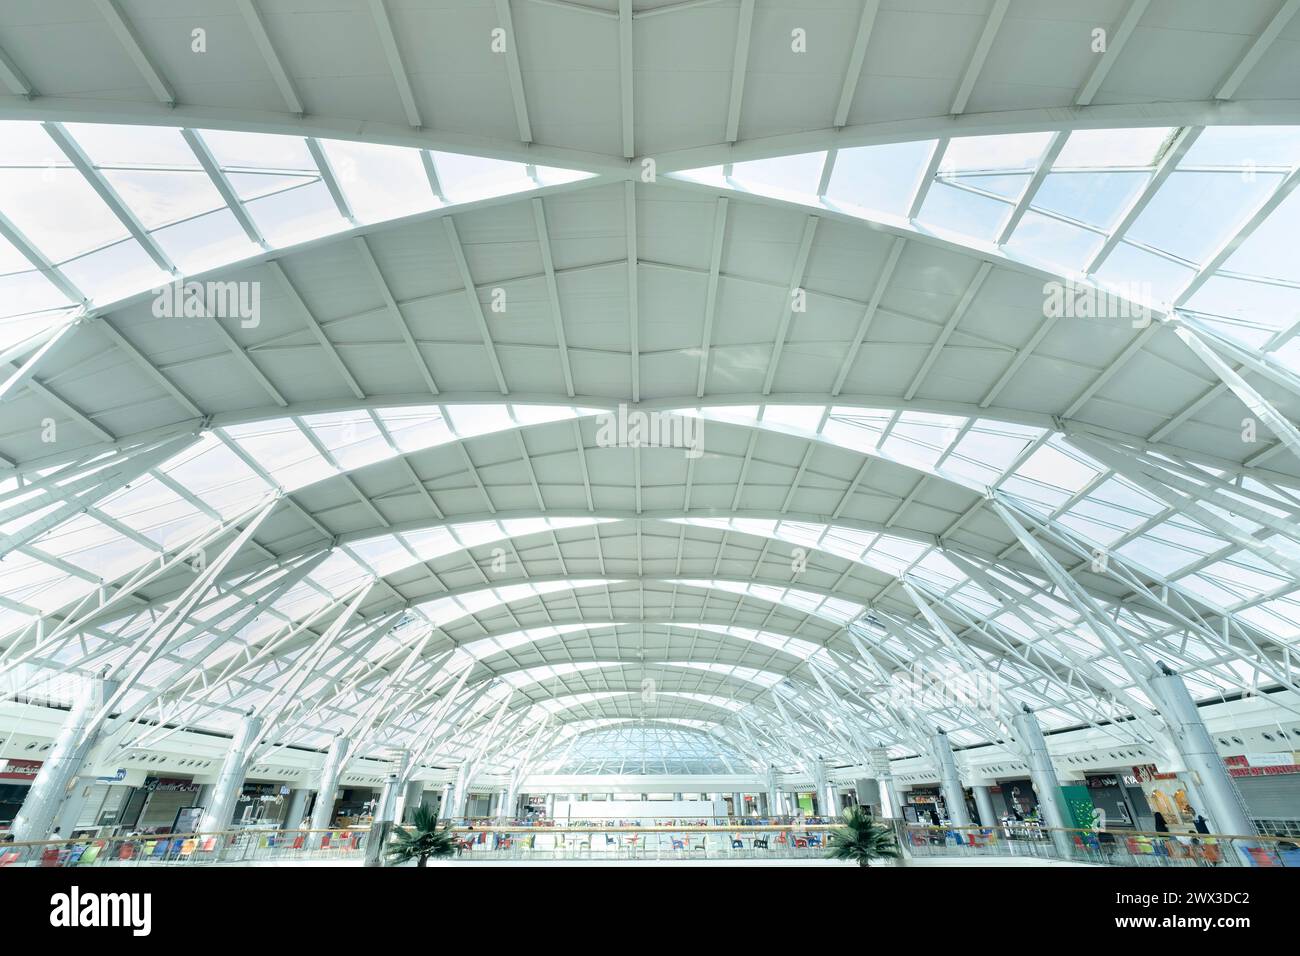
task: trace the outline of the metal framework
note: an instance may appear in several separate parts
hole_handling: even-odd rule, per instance
[[[484,128],[454,133],[456,109],[404,38],[410,10],[366,0],[356,24],[374,32],[364,69],[389,88],[366,122],[333,111],[326,90],[292,69],[305,55],[271,0],[240,0],[250,56],[267,69],[270,103],[225,113],[184,102],[190,78],[166,76],[151,33],[110,0],[89,3],[143,83],[141,97],[91,110],[68,96],[0,22],[0,122],[10,134],[0,152],[0,298],[39,293],[0,326],[0,707],[63,700],[57,678],[108,676],[113,690],[84,724],[112,759],[187,746],[188,730],[247,735],[246,766],[340,741],[336,764],[406,752],[401,778],[452,767],[460,800],[484,777],[517,796],[530,773],[791,774],[824,786],[837,770],[932,752],[939,735],[959,750],[993,744],[1029,761],[1017,721],[1028,707],[1042,726],[1177,759],[1152,681],[1160,661],[1178,671],[1200,703],[1262,694],[1278,727],[1300,715],[1300,436],[1299,279],[1270,249],[1297,224],[1300,111],[1292,95],[1251,83],[1295,45],[1278,42],[1299,7],[1290,0],[1194,100],[1095,106],[1120,64],[1146,50],[1145,0],[1132,0],[1058,107],[1007,109],[989,75],[1017,70],[1014,5],[994,0],[958,55],[961,71],[936,116],[902,98],[885,115],[867,109],[891,27],[868,0],[842,24],[822,118],[794,125],[763,95],[786,64],[763,38],[763,0],[598,7],[553,0],[492,0],[480,10],[501,30],[499,103],[469,95]],[[608,138],[551,102],[526,24],[560,16],[609,63]],[[681,130],[664,130],[651,76],[665,68],[655,29],[687,25],[717,32],[715,111],[680,102]],[[259,315],[158,314],[156,285],[192,280],[257,286]],[[98,232],[78,247],[15,192],[43,169],[56,189],[94,202]],[[1194,250],[1174,213],[1191,187],[1216,196]],[[1120,314],[1053,312],[1043,304],[1049,283]],[[185,183],[177,213],[157,210],[167,182]]]

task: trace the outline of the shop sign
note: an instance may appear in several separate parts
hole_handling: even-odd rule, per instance
[[[1117,776],[1112,775],[1105,776],[1090,776],[1086,777],[1086,785],[1090,788],[1099,789],[1117,787],[1119,784]]]
[[[1250,754],[1227,757],[1224,761],[1230,775],[1234,777],[1251,777],[1300,774],[1300,765],[1296,764],[1294,756],[1288,753],[1277,753],[1275,754]]]
[[[1177,773],[1167,773],[1159,772],[1155,765],[1151,764],[1139,765],[1133,767],[1133,775],[1137,782],[1142,783],[1150,782],[1158,780],[1173,780],[1177,779]]]
[[[148,778],[144,785],[144,790],[152,792],[156,791],[165,792],[196,792],[200,791],[200,785],[192,781],[175,778]]]
[[[0,779],[23,780],[29,781],[35,779],[43,761],[36,761],[10,758],[12,759],[0,759]]]

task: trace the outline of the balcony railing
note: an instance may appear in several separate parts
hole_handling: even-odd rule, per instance
[[[631,860],[687,861],[691,860],[810,859],[825,858],[834,824],[809,818],[781,819],[719,817],[568,821],[452,820],[458,861]],[[1295,839],[1277,836],[1162,833],[1127,830],[1052,829],[1026,824],[973,827],[922,826],[889,819],[906,859],[949,858],[984,859],[1018,857],[1112,866],[1171,867],[1300,867],[1300,846]],[[360,863],[365,857],[370,832],[365,829],[301,830],[248,829],[208,834],[130,835],[0,844],[0,867],[106,867]]]

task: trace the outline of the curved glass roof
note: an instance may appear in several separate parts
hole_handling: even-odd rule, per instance
[[[1217,126],[1213,127],[1100,129],[962,137],[840,149],[688,170],[671,175],[717,187],[774,198],[947,238],[1068,276],[1085,277],[1128,298],[1196,318],[1207,330],[1270,356],[1291,373],[1300,373],[1300,263],[1287,251],[1300,228],[1300,197],[1294,193],[1300,161],[1300,126]]]
[[[558,774],[604,774],[627,775],[665,774],[731,774],[753,771],[753,763],[723,744],[715,736],[685,727],[647,725],[628,722],[602,726],[582,731],[539,759],[538,772]]]
[[[1016,363],[966,413],[911,407],[915,385],[892,406],[830,395],[751,394],[663,399],[652,411],[705,425],[699,463],[665,465],[653,443],[589,438],[624,386],[600,340],[580,356],[609,379],[599,388],[552,396],[474,393],[387,405],[353,386],[356,402],[291,403],[142,430],[128,439],[0,473],[0,675],[15,692],[65,702],[67,671],[131,673],[120,702],[137,748],[166,739],[168,723],[228,732],[248,709],[278,714],[280,743],[324,747],[336,732],[362,729],[368,746],[420,745],[422,759],[506,768],[559,727],[536,766],[558,773],[732,773],[756,768],[741,740],[799,767],[798,740],[850,760],[880,745],[900,755],[924,748],[916,727],[942,728],[963,746],[1000,739],[1002,716],[960,695],[928,696],[919,675],[995,673],[999,701],[1032,707],[1050,730],[1104,724],[1118,740],[1147,733],[1114,718],[1151,708],[1125,642],[1176,667],[1205,702],[1262,686],[1294,687],[1289,660],[1300,647],[1300,483],[1284,474],[997,403]],[[1284,390],[1299,369],[1300,275],[1288,245],[1300,226],[1300,128],[1263,126],[1054,131],[939,139],[811,152],[671,174],[729,195],[776,201],[887,226],[898,235],[1115,293],[1253,357]],[[37,352],[75,322],[166,283],[377,223],[573,181],[588,173],[412,148],[295,136],[178,128],[0,121],[0,352],[7,361]],[[636,316],[639,231],[630,204],[626,293]],[[996,516],[1040,541],[1074,584],[1065,586]],[[540,222],[543,297],[559,306],[560,280]],[[693,635],[646,659],[647,625]],[[660,672],[671,677],[648,708],[636,681]],[[665,333],[646,356],[703,350]],[[769,439],[797,448],[797,468],[779,470]],[[921,375],[956,327],[956,318],[938,336]],[[845,507],[870,482],[871,509]]]
[[[407,147],[276,134],[108,124],[0,121],[0,354],[68,318],[162,286],[180,277],[193,276],[261,254],[364,226],[447,207],[580,180],[589,173]]]

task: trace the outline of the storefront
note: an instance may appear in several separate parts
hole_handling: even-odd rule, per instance
[[[1018,820],[1037,819],[1038,803],[1037,798],[1031,783],[1027,778],[1018,780],[1002,781],[996,786],[990,788],[995,810],[1003,817]]]
[[[904,820],[926,824],[933,823],[932,809],[941,821],[947,815],[940,788],[936,787],[914,787],[902,795]]]
[[[1085,782],[1094,807],[1103,814],[1096,819],[1096,825],[1103,829],[1137,829],[1141,818],[1151,816],[1144,794],[1134,775],[1113,773],[1109,774],[1085,774]]]
[[[1134,766],[1133,776],[1140,786],[1150,810],[1150,823],[1138,829],[1158,829],[1157,813],[1169,830],[1190,832],[1195,829],[1194,821],[1196,810],[1191,803],[1187,783],[1179,773],[1158,771],[1153,764]]]
[[[282,822],[287,806],[290,789],[287,785],[278,783],[245,783],[236,804],[231,824],[236,827],[250,827],[275,826]]]
[[[39,761],[12,758],[0,761],[0,829],[8,829],[19,812],[30,788],[43,762]]]
[[[171,832],[180,811],[197,805],[201,785],[185,779],[148,777],[142,786],[130,793],[117,814],[116,824],[123,830],[144,833]]]
[[[1250,754],[1228,757],[1224,761],[1237,786],[1251,818],[1263,832],[1279,835],[1293,836],[1300,831],[1300,754],[1289,752],[1264,754]]]
[[[336,827],[345,827],[367,824],[373,815],[378,795],[372,788],[348,788],[342,790],[337,801],[333,818],[330,825]]]

